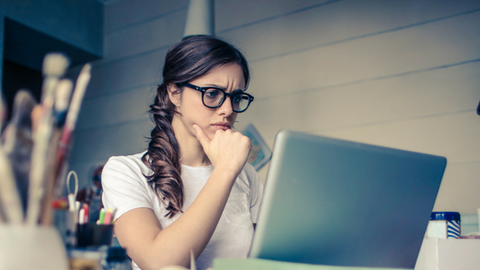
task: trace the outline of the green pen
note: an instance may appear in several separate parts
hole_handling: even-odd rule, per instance
[[[99,219],[97,223],[98,224],[103,224],[105,215],[105,209],[103,208],[100,210]]]

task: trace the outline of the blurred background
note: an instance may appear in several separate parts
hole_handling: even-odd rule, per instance
[[[215,35],[234,44],[246,55],[251,67],[252,78],[248,92],[255,96],[255,100],[247,112],[240,115],[235,128],[241,130],[252,123],[268,145],[272,148],[276,133],[284,128],[343,139],[444,156],[449,160],[434,211],[457,211],[466,217],[475,215],[480,205],[480,117],[476,113],[480,95],[480,0],[361,0],[216,0],[215,5]],[[91,184],[92,168],[105,163],[110,156],[144,152],[152,125],[147,110],[155,95],[155,86],[161,82],[161,70],[167,49],[183,38],[188,0],[43,0],[0,0],[0,33],[4,36],[0,41],[2,87],[7,103],[17,89],[26,87],[39,94],[41,83],[41,61],[47,49],[63,50],[71,58],[72,66],[70,76],[75,79],[83,63],[93,62],[92,77],[82,106],[69,165],[79,176],[81,188]],[[266,179],[267,165],[258,172],[262,179]]]

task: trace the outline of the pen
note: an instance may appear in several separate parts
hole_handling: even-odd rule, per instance
[[[84,224],[85,222],[85,210],[83,207],[81,210],[80,208],[79,215],[79,220],[78,218],[79,222],[77,223],[81,224]]]
[[[116,208],[112,208],[112,212],[110,220],[108,223],[109,224],[113,224],[114,222],[114,218],[117,210]]]
[[[105,216],[105,210],[103,207],[100,211],[99,216],[99,220],[98,218],[97,224],[103,224]]]
[[[80,224],[84,224],[89,222],[89,208],[88,203],[87,205],[86,203],[82,205],[82,209],[80,210],[83,210],[83,213],[78,214],[81,216],[82,216],[83,220],[84,221]]]
[[[78,212],[81,208],[81,202],[80,201],[76,201],[75,204],[75,209],[77,216],[78,214]]]
[[[112,223],[113,221],[113,217],[116,210],[114,207],[114,209],[110,208],[106,211],[105,215],[104,220],[102,224],[103,224],[107,225]]]

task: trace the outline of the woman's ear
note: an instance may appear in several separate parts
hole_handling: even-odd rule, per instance
[[[167,85],[167,89],[170,101],[177,107],[181,106],[180,105],[180,97],[181,92],[177,85],[173,83],[171,83]]]

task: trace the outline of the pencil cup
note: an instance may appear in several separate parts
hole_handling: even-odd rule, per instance
[[[69,269],[67,254],[61,238],[57,230],[52,226],[8,226],[2,225],[0,228],[0,270],[24,269],[47,270],[65,270]]]
[[[77,224],[77,247],[85,247],[94,246],[111,245],[112,241],[113,231],[113,224],[105,225],[101,225],[93,223],[88,223],[84,224]]]

